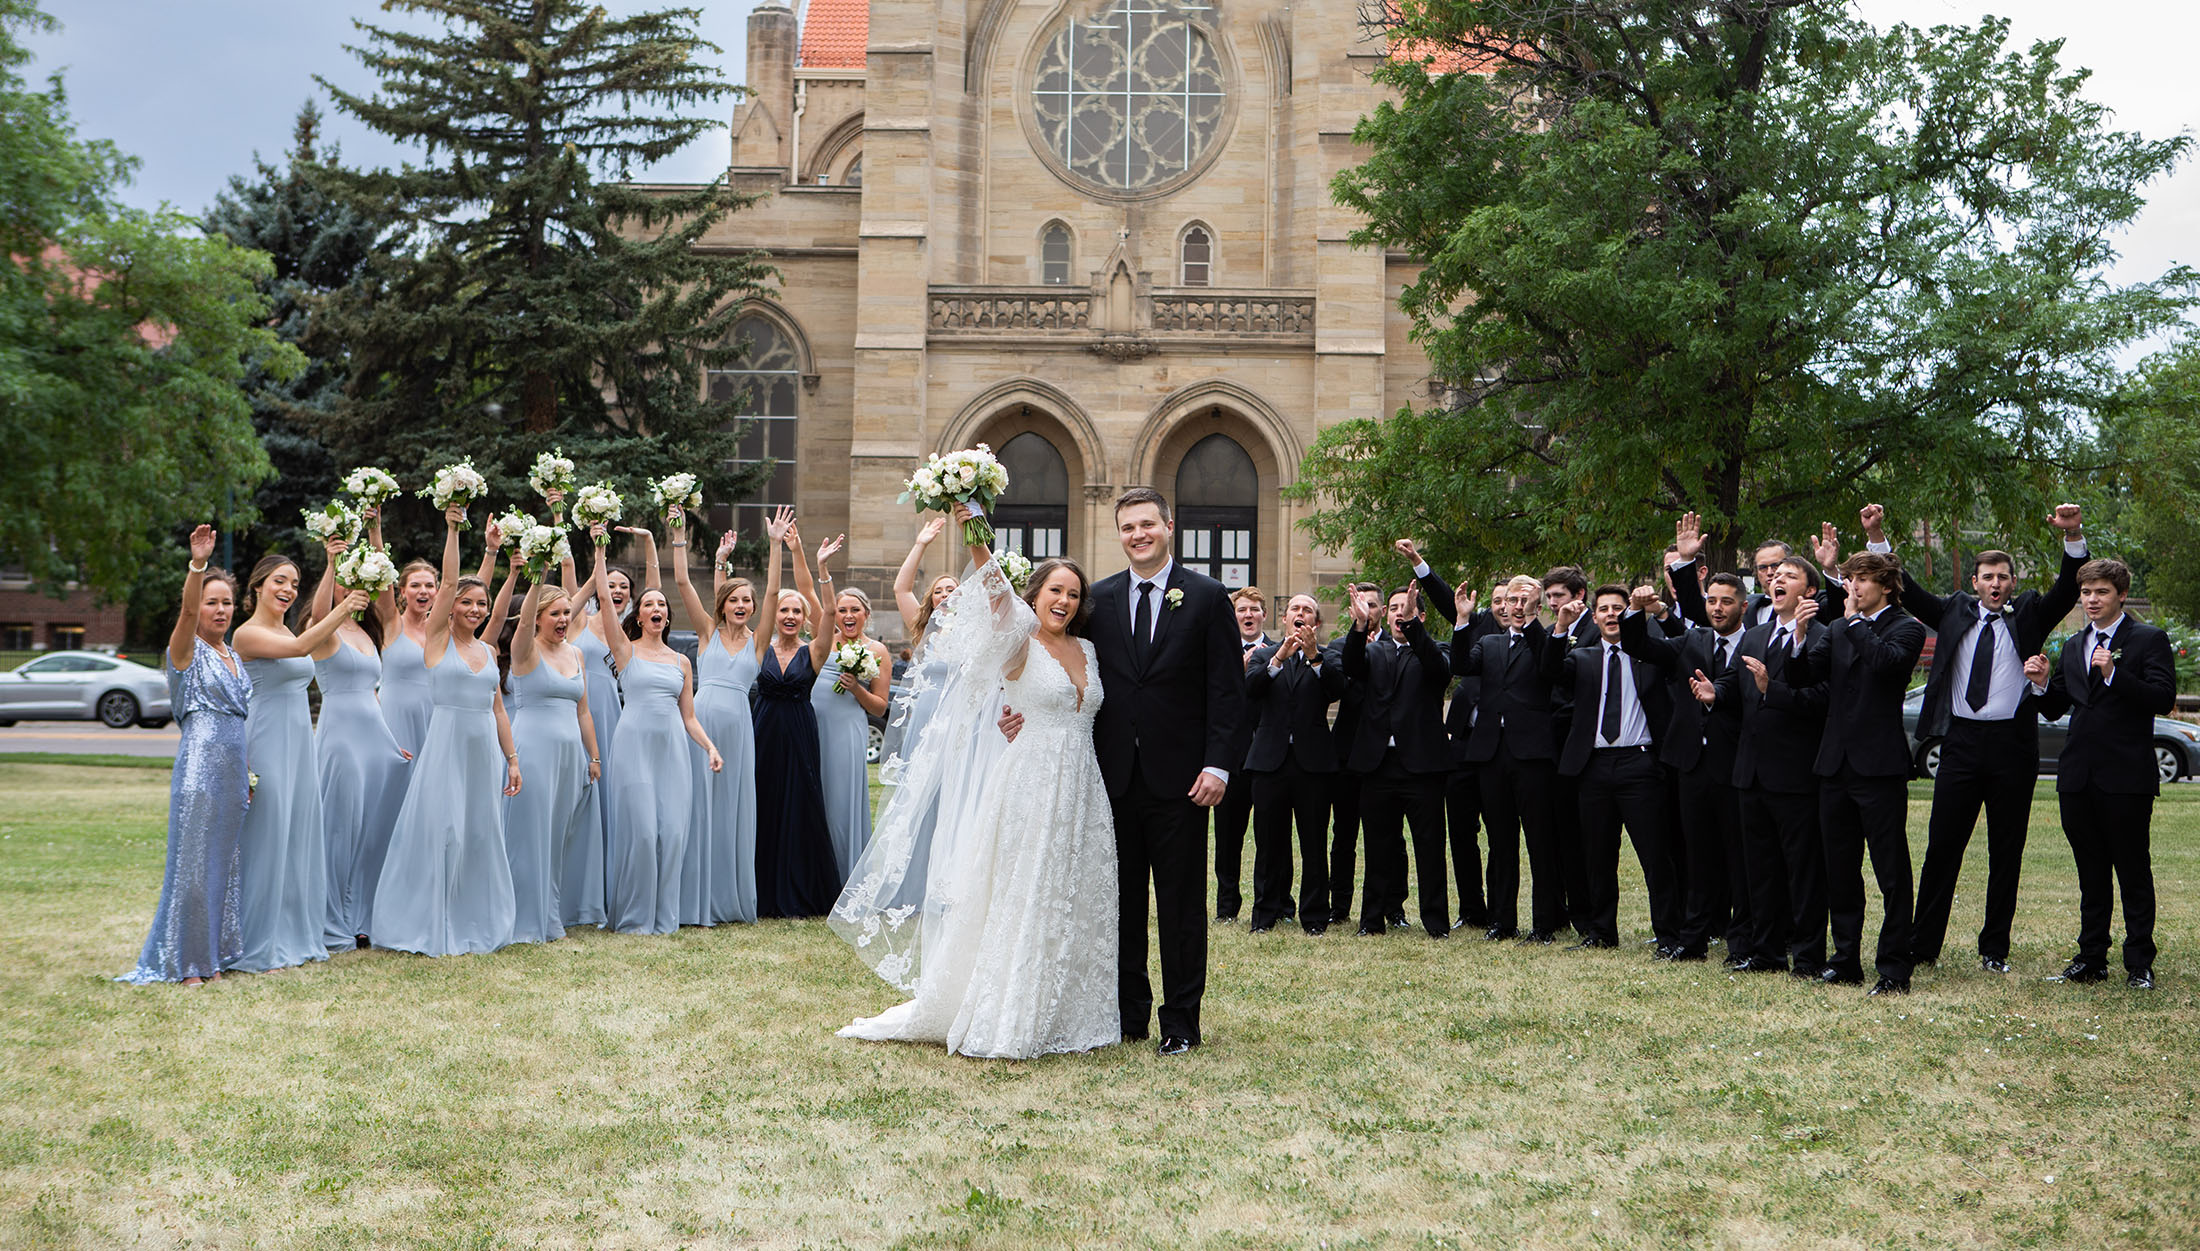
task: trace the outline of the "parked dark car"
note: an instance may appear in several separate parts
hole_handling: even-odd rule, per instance
[[[2165,784],[2193,775],[2200,764],[2200,725],[2159,716],[2155,720],[2154,748],[2160,777]],[[1911,690],[1904,703],[1904,727],[1910,741],[1916,776],[1931,778],[1938,775],[1940,739],[1920,739],[1917,731],[1924,689]],[[2055,774],[2068,731],[2068,718],[2051,720],[2041,717],[2039,741],[2040,767],[2042,774]]]

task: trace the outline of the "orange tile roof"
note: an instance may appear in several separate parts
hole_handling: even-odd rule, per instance
[[[869,0],[810,0],[805,11],[799,46],[798,61],[801,66],[812,68],[865,68],[868,37]]]

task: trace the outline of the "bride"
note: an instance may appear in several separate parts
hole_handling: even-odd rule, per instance
[[[838,1031],[845,1038],[943,1043],[951,1053],[988,1058],[1022,1058],[1092,1049],[1121,1041],[1117,975],[1119,889],[1111,813],[1093,745],[1093,721],[1104,697],[1092,646],[1082,637],[1089,587],[1081,568],[1065,558],[1039,561],[1019,599],[984,544],[971,544],[973,567],[934,619],[912,673],[931,660],[951,675],[907,759],[889,761],[884,776],[897,786],[829,921],[880,977],[913,998]],[[1003,702],[1022,714],[1025,724],[1013,743],[1003,744],[992,724]],[[957,521],[973,516],[958,504]]]

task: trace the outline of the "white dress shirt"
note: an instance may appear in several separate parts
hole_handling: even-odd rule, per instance
[[[2023,677],[2023,665],[2012,630],[2002,614],[1978,605],[1979,622],[1973,634],[1966,636],[1952,660],[1948,689],[1951,693],[1951,714],[1958,718],[1983,721],[2005,721],[2014,719],[2028,684]],[[1969,689],[1979,633],[1984,631],[1995,631],[1986,703],[1980,710],[1971,709],[1965,694]]]
[[[1174,561],[1172,555],[1151,578],[1142,578],[1134,571],[1129,572],[1128,619],[1134,638],[1137,632],[1137,614],[1139,606],[1140,583],[1151,581],[1154,588],[1150,595],[1148,642],[1157,637],[1160,615],[1165,609],[1165,598]]]
[[[1620,656],[1621,708],[1619,735],[1617,741],[1607,741],[1599,727],[1595,743],[1598,748],[1643,746],[1650,741],[1647,720],[1635,683],[1632,664],[1616,642],[1600,639],[1596,660],[1600,677],[1598,698],[1592,709],[1576,709],[1576,716],[1587,715],[1601,721],[1612,655]],[[1577,664],[1585,657],[1577,652]]]

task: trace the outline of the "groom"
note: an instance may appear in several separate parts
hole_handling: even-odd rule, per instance
[[[1148,878],[1157,910],[1164,999],[1159,1011],[1160,1056],[1181,1056],[1200,1043],[1199,1011],[1205,983],[1208,811],[1223,798],[1233,766],[1231,746],[1242,713],[1243,665],[1233,608],[1222,583],[1173,562],[1173,516],[1165,498],[1150,486],[1126,490],[1115,502],[1116,531],[1131,568],[1094,583],[1087,633],[1097,654],[1105,697],[1094,728],[1099,763],[1111,801],[1121,881],[1119,993],[1125,1038],[1145,1039],[1154,1011],[1147,963]],[[1022,719],[1004,710],[1000,728],[1012,739]]]

